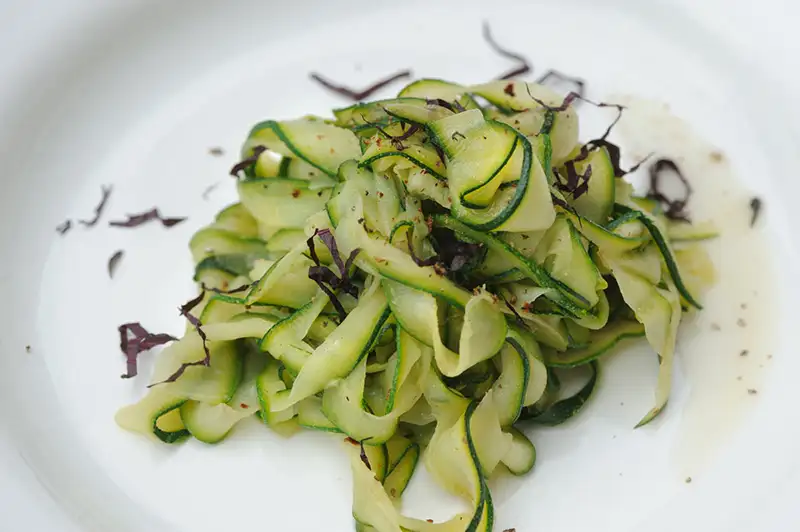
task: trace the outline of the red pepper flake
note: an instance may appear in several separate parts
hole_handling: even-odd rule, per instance
[[[344,441],[353,445],[361,445],[357,441],[349,437],[346,437]]]
[[[442,277],[446,275],[447,271],[445,267],[439,263],[438,262],[433,265],[433,268],[436,274]]]
[[[506,85],[504,89],[504,93],[511,97],[515,97],[514,85],[512,81]]]
[[[526,312],[531,312],[531,302],[526,302],[522,304],[521,309]]]
[[[426,522],[431,523],[435,522],[432,520],[434,519],[426,519]]]
[[[428,216],[425,220],[425,222],[429,232],[432,232],[433,226],[433,220],[431,216]]]
[[[384,193],[383,193],[379,191],[377,193],[379,198],[383,198],[384,197]]]
[[[240,403],[240,408],[244,409],[248,409],[249,407],[250,406],[245,403]]]
[[[298,189],[294,189],[291,194],[293,198],[295,198],[299,197],[300,193],[300,190]]]

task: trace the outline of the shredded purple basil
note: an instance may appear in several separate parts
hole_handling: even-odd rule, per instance
[[[369,470],[372,471],[372,468],[368,458],[365,450],[363,441],[359,443],[360,447],[360,459]]]
[[[571,92],[578,99],[597,107],[611,107],[616,108],[618,112],[616,117],[608,127],[601,137],[589,141],[582,146],[578,154],[572,159],[564,163],[564,165],[570,175],[570,167],[574,168],[574,163],[587,159],[592,151],[602,148],[607,150],[613,169],[615,177],[620,178],[639,169],[653,154],[650,154],[630,168],[626,170],[621,167],[621,148],[607,139],[615,125],[618,123],[625,109],[623,105],[592,101]],[[579,184],[574,188],[566,187],[566,191],[580,195],[584,193],[588,190],[588,178],[580,180]]]
[[[565,182],[561,177],[560,173],[555,169],[553,170],[557,178],[556,186],[563,192],[570,193],[576,199],[588,191],[589,181],[592,175],[592,167],[590,164],[582,174],[578,174],[575,164],[575,159],[566,161],[564,165],[567,174]]]
[[[658,201],[662,208],[666,217],[675,220],[689,221],[688,215],[685,210],[691,195],[693,191],[691,185],[682,173],[676,163],[670,159],[662,158],[657,160],[650,166],[649,171],[650,179],[647,197]],[[673,175],[677,176],[683,187],[683,192],[682,197],[674,199],[670,198],[660,190],[661,180],[665,173],[669,173]]]
[[[531,67],[527,58],[520,54],[509,50],[499,45],[493,37],[488,22],[484,21],[483,26],[483,38],[492,49],[496,53],[504,57],[518,62],[520,65],[496,78],[499,79],[508,79],[520,76],[531,72]]]
[[[346,312],[335,293],[338,289],[356,298],[358,294],[357,287],[353,284],[349,273],[353,263],[360,249],[353,250],[347,259],[343,261],[334,237],[329,229],[317,230],[307,241],[310,256],[314,264],[309,270],[308,275],[311,280],[315,281],[320,288],[329,298],[341,319],[346,318]],[[329,268],[321,264],[316,252],[314,239],[318,236],[329,250],[340,273],[339,277]]]
[[[246,171],[254,167],[257,162],[259,157],[268,147],[262,145],[258,145],[252,148],[252,154],[248,157],[235,164],[230,171],[230,175],[238,178],[240,172]]]
[[[372,84],[366,88],[360,91],[351,89],[342,85],[338,85],[322,77],[318,74],[313,72],[309,75],[312,79],[331,91],[354,101],[361,101],[368,98],[374,93],[386,86],[398,80],[411,77],[412,73],[410,70],[403,70],[386,78],[380,80]]]
[[[763,201],[758,197],[754,197],[750,200],[749,204],[751,212],[750,227],[754,227],[758,219],[763,205]]]
[[[196,306],[200,304],[205,296],[205,293],[201,291],[196,297],[184,304],[179,307],[179,313],[187,319],[190,323],[196,327],[200,326],[197,318],[190,314],[191,310],[193,310]]]
[[[501,296],[502,300],[503,300],[505,305],[512,313],[515,317],[515,320],[519,325],[528,330],[530,330],[527,324],[522,317],[516,310],[514,307],[505,297]]]
[[[127,220],[119,221],[112,221],[108,224],[113,227],[134,228],[154,220],[160,221],[163,226],[169,228],[186,220],[186,217],[163,217],[157,208],[137,214],[131,215],[129,213]]]
[[[66,234],[72,228],[72,224],[71,220],[66,220],[60,224],[56,227],[56,231],[62,236]]]
[[[119,263],[124,255],[124,250],[118,250],[110,257],[107,266],[109,277],[113,279],[115,273]]]
[[[191,323],[201,338],[205,355],[203,359],[191,362],[181,364],[179,368],[165,380],[155,383],[149,385],[148,388],[177,381],[185,372],[188,368],[196,366],[203,366],[208,367],[210,364],[210,351],[208,347],[206,334],[202,329],[202,324],[200,320],[189,312],[205,298],[205,292],[201,292],[198,296],[179,307],[179,313]]]
[[[339,270],[343,279],[348,276],[348,272],[345,270],[345,266],[343,262],[334,237],[328,228],[321,230],[317,230],[316,233],[329,250],[335,263]]]
[[[211,185],[210,185],[203,191],[201,196],[203,200],[208,200],[211,193],[212,192],[219,186],[219,183],[215,183]]]
[[[433,257],[423,260],[416,256],[413,250],[411,243],[413,232],[409,230],[408,239],[409,253],[416,264],[420,266],[432,266],[439,267],[449,274],[458,273],[468,264],[480,254],[483,248],[481,244],[470,243],[459,240],[452,231],[437,230],[434,236],[437,254]]]
[[[444,168],[448,167],[447,166],[445,155],[445,154],[442,148],[437,142],[433,141],[431,143],[439,158]]]
[[[101,217],[107,203],[110,197],[112,190],[112,186],[102,186],[101,188],[102,196],[100,201],[96,207],[94,211],[94,217],[89,220],[77,220],[86,227],[91,227],[97,224]]]
[[[482,244],[469,243],[456,240],[449,246],[444,246],[439,251],[439,255],[442,263],[449,272],[458,272],[464,268],[469,262],[481,252],[482,248]]]
[[[578,162],[587,158],[592,151],[601,148],[605,148],[609,154],[609,158],[613,168],[615,177],[620,178],[626,175],[634,172],[652,156],[652,154],[648,155],[640,161],[630,168],[626,170],[621,167],[621,150],[619,146],[607,140],[601,138],[588,141],[582,148],[579,153],[572,161]]]
[[[219,294],[227,294],[225,295],[240,293],[246,291],[251,288],[255,284],[257,284],[257,280],[255,283],[246,284],[236,287],[232,289],[225,290],[213,287],[208,287],[204,284],[200,284],[203,290],[213,292]]]
[[[126,357],[127,371],[121,377],[125,379],[135,377],[138,373],[138,355],[142,352],[178,339],[168,334],[161,333],[157,334],[149,333],[139,322],[133,322],[120,325],[118,329],[120,336],[120,348],[122,352]]]
[[[343,306],[337,297],[333,289],[325,284],[326,275],[322,272],[326,271],[333,274],[329,269],[319,266],[314,266],[309,268],[309,272],[308,275],[311,280],[315,281],[321,290],[328,296],[331,303],[342,320],[346,319],[347,314]]]
[[[407,245],[409,254],[416,265],[422,267],[429,267],[434,265],[440,262],[440,259],[438,255],[433,256],[427,259],[422,259],[417,256],[413,248],[412,238],[413,232],[412,230],[409,230],[407,234]]]
[[[456,107],[457,102],[455,101],[452,103],[440,98],[435,98],[433,99],[426,99],[426,104],[429,106],[438,106],[446,109],[454,113],[463,112],[465,109],[459,104],[457,105],[461,108]]]
[[[557,206],[561,207],[567,211],[577,215],[577,213],[574,208],[565,201],[551,193],[551,199],[553,204]]]
[[[582,78],[570,76],[554,69],[550,69],[536,80],[536,83],[540,84],[544,84],[551,79],[555,79],[559,81],[567,82],[575,85],[578,93],[582,100],[585,94],[585,88],[586,82]]]
[[[364,124],[373,127],[389,140],[398,151],[403,151],[405,147],[402,142],[407,139],[420,130],[420,126],[416,124],[412,124],[409,128],[400,135],[391,135],[379,124],[368,121],[362,113],[362,119],[364,120]],[[405,124],[403,121],[401,124]]]
[[[560,105],[556,107],[551,106],[547,104],[543,101],[533,96],[527,83],[525,87],[529,97],[544,108],[550,111],[557,112],[565,111],[576,100],[582,97],[576,92],[570,92],[566,95],[564,99]]]

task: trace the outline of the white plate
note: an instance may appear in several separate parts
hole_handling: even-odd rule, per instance
[[[186,246],[190,235],[235,195],[226,173],[250,124],[267,117],[285,118],[346,104],[307,80],[310,69],[358,85],[407,66],[417,74],[477,83],[510,66],[490,52],[480,38],[480,20],[490,19],[499,40],[530,55],[539,70],[555,67],[589,79],[591,97],[622,91],[670,102],[672,110],[727,153],[743,185],[701,186],[711,212],[714,189],[726,206],[746,199],[746,189],[766,198],[762,231],[774,245],[767,259],[746,233],[746,202],[725,214],[738,219],[718,256],[753,273],[739,278],[723,267],[721,287],[708,295],[708,313],[685,327],[674,400],[661,421],[635,432],[631,427],[650,404],[655,365],[652,355],[634,350],[610,361],[598,396],[574,424],[533,433],[540,454],[533,474],[519,482],[504,482],[497,488],[495,529],[540,530],[788,530],[800,527],[800,516],[790,494],[798,492],[796,381],[800,363],[794,352],[792,313],[798,299],[796,241],[789,230],[798,223],[798,211],[788,211],[800,190],[791,117],[798,111],[786,95],[794,74],[780,69],[781,48],[753,47],[783,23],[773,9],[773,29],[749,28],[746,10],[726,5],[730,19],[723,25],[708,4],[685,14],[680,3],[626,2],[495,3],[490,10],[476,1],[358,5],[354,2],[243,2],[66,1],[9,3],[0,8],[0,86],[0,160],[3,168],[0,289],[7,302],[0,311],[0,405],[0,527],[4,530],[234,530],[253,526],[268,530],[351,530],[349,470],[335,439],[309,433],[285,442],[252,422],[216,448],[190,442],[178,448],[157,445],[119,430],[112,421],[115,408],[142,395],[145,383],[118,380],[124,362],[117,349],[116,325],[136,319],[155,330],[182,331],[175,307],[192,295],[191,265]],[[169,231],[154,226],[132,231],[76,227],[62,239],[53,230],[64,218],[89,217],[103,183],[115,185],[105,220],[158,205],[167,215],[190,215],[190,221]],[[444,518],[453,507],[418,481],[408,509],[422,517]],[[127,252],[113,282],[105,275],[107,257],[120,248]],[[745,364],[734,347],[749,337],[755,343]],[[752,296],[748,312],[733,309],[732,294]],[[744,316],[758,331],[743,336],[734,322]],[[757,65],[752,49],[770,52],[770,62]],[[206,151],[221,145],[229,155],[214,159]],[[708,332],[715,321],[721,322],[723,341]],[[205,202],[200,194],[215,182],[221,184]]]

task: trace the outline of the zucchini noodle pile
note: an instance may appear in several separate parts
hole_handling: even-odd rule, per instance
[[[395,97],[334,110],[334,120],[315,117],[258,123],[249,134],[236,168],[239,202],[219,212],[214,223],[196,233],[190,245],[202,294],[184,314],[190,320],[184,336],[159,354],[151,386],[142,401],[119,410],[116,421],[123,427],[172,444],[190,436],[207,443],[220,442],[238,422],[256,413],[267,426],[287,438],[301,427],[341,434],[351,444],[356,529],[382,532],[492,530],[493,506],[487,480],[500,466],[519,476],[531,470],[536,457],[530,427],[559,424],[578,412],[595,389],[600,361],[621,339],[643,336],[658,356],[659,372],[654,405],[644,412],[639,427],[655,418],[668,402],[677,330],[683,313],[700,307],[696,295],[713,281],[713,267],[698,241],[715,235],[708,227],[669,218],[657,199],[636,196],[619,165],[619,149],[603,137],[581,144],[575,103],[540,85],[508,80],[467,87],[427,78],[410,84]],[[413,519],[399,513],[399,501],[420,459],[439,485],[467,501],[471,510],[441,524]],[[576,393],[564,394],[559,383],[567,377],[583,382]]]

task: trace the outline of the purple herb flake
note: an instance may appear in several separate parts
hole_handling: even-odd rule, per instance
[[[682,173],[676,163],[670,159],[663,158],[657,160],[650,166],[649,171],[650,179],[647,197],[658,201],[661,205],[667,218],[675,220],[689,221],[688,214],[684,211],[693,192],[691,185]],[[677,176],[683,187],[684,191],[681,198],[671,199],[660,190],[661,179],[665,172],[669,172]]]
[[[522,55],[509,50],[499,45],[493,37],[488,22],[484,21],[483,26],[483,38],[494,52],[504,57],[518,62],[519,66],[499,76],[498,79],[508,79],[520,76],[531,72],[531,67],[527,58]]]
[[[395,136],[390,134],[382,128],[379,124],[368,121],[364,115],[361,115],[365,125],[372,126],[388,139],[398,151],[402,151],[406,148],[402,143],[402,141],[407,139],[420,130],[420,126],[416,124],[412,124],[407,131],[400,135]],[[400,123],[404,125],[406,123],[402,122]]]
[[[412,74],[410,70],[402,70],[388,77],[382,79],[372,84],[366,88],[360,91],[354,90],[344,86],[335,84],[316,73],[311,72],[310,77],[327,89],[335,93],[355,101],[360,101],[369,97],[374,93],[386,86],[398,80],[410,77]]]
[[[113,227],[134,228],[154,220],[159,220],[164,227],[169,228],[186,220],[186,217],[163,217],[157,208],[137,214],[131,215],[129,213],[127,220],[109,222],[109,225]]]
[[[576,99],[581,99],[581,97],[578,93],[574,92],[570,92],[566,95],[564,99],[560,105],[556,107],[551,106],[547,104],[543,101],[533,96],[530,91],[530,87],[525,83],[525,87],[529,97],[544,108],[550,111],[557,112],[565,111]]]
[[[268,147],[262,145],[258,145],[252,148],[252,154],[248,157],[237,163],[230,169],[230,175],[238,178],[240,172],[245,171],[254,166],[257,162],[259,157]]]
[[[179,368],[165,380],[155,383],[149,385],[148,388],[163,384],[174,382],[180,378],[188,368],[196,366],[202,366],[209,367],[211,357],[206,335],[202,328],[202,324],[200,320],[190,313],[205,297],[205,293],[203,290],[198,296],[179,307],[179,313],[191,323],[202,340],[203,349],[205,354],[204,358],[196,361],[181,364]]]
[[[200,284],[203,290],[213,292],[219,294],[225,294],[227,295],[239,293],[246,291],[256,284],[257,284],[257,280],[255,283],[247,284],[242,285],[231,289],[226,290],[213,287],[208,287],[204,284]]]
[[[412,259],[417,266],[424,267],[429,267],[437,264],[440,260],[438,255],[436,255],[427,259],[422,259],[417,256],[413,248],[412,239],[413,231],[409,229],[407,237],[407,245],[409,253]]]
[[[107,267],[109,276],[109,278],[113,278],[119,263],[124,255],[124,250],[118,250],[109,258]]]
[[[443,99],[439,98],[432,99],[426,99],[426,104],[429,106],[438,106],[446,109],[453,113],[457,113],[457,109],[455,105]]]
[[[219,186],[219,183],[215,183],[205,188],[201,195],[202,199],[207,200],[209,199],[209,195]]]
[[[94,217],[90,220],[79,220],[79,222],[86,227],[92,227],[97,224],[101,217],[107,203],[110,197],[112,190],[112,186],[102,186],[101,188],[102,196],[100,201],[96,207],[95,206]]]
[[[763,201],[758,197],[754,197],[750,200],[749,204],[751,212],[750,227],[754,227],[758,219],[763,205]]]
[[[350,278],[349,273],[356,256],[361,251],[357,249],[353,250],[345,262],[342,259],[335,240],[329,229],[317,230],[307,241],[310,256],[315,265],[309,268],[308,277],[317,283],[319,287],[329,298],[341,319],[345,319],[347,315],[343,306],[336,296],[335,292],[340,289],[353,297],[357,297],[358,293]],[[315,248],[314,239],[318,235],[329,250],[341,274],[339,278],[329,267],[321,265]]]
[[[515,321],[521,326],[527,330],[530,330],[527,324],[522,317],[517,311],[514,307],[505,297],[501,296],[502,300],[503,300],[505,305],[512,313],[515,317]]]
[[[554,79],[574,84],[577,88],[577,92],[582,100],[585,93],[586,82],[582,78],[570,76],[554,69],[550,69],[536,80],[536,83],[541,84],[545,84],[549,79]]]
[[[362,462],[366,466],[368,470],[372,471],[372,468],[368,458],[365,450],[363,441],[359,443],[360,447],[360,458]]]
[[[71,220],[66,220],[56,227],[56,231],[62,236],[66,234],[72,228],[72,224]]]
[[[120,336],[120,348],[122,352],[126,357],[127,372],[120,377],[126,379],[135,377],[138,373],[138,355],[142,352],[178,339],[168,334],[161,333],[157,334],[149,333],[139,322],[133,322],[120,325],[118,329]]]

